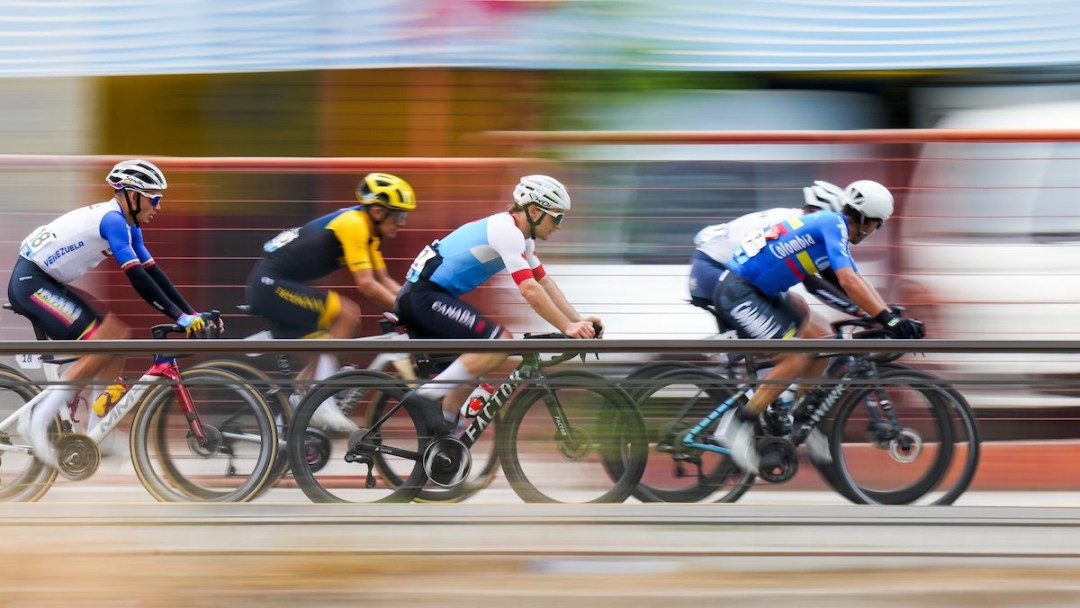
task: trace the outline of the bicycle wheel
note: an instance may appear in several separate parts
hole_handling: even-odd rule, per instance
[[[937,499],[931,492],[945,479],[958,447],[951,412],[955,405],[948,393],[921,375],[901,370],[886,370],[874,380],[886,393],[895,417],[895,427],[880,406],[876,387],[864,387],[848,390],[838,405],[828,433],[833,461],[827,468],[832,479],[827,479],[846,498],[859,504],[912,504],[927,496],[932,500]],[[977,458],[977,451],[969,448],[967,452]]]
[[[554,372],[517,396],[504,410],[498,442],[498,454],[511,487],[525,502],[621,502],[630,496],[644,472],[648,455],[648,443],[643,418],[625,391],[598,375],[582,371]],[[556,412],[562,413],[570,439],[560,439]]]
[[[173,385],[163,383],[152,387],[137,407],[130,440],[133,464],[140,481],[155,499],[164,502],[190,501],[203,502],[246,502],[259,495],[270,479],[277,458],[278,438],[273,414],[257,390],[237,375],[218,369],[192,369],[183,373],[182,384],[189,395],[208,440],[208,446],[200,445],[192,435],[179,392]]]
[[[674,371],[687,370],[700,370],[704,368],[695,364],[682,361],[673,360],[669,361],[655,361],[644,364],[632,370],[625,377],[619,384],[636,403],[642,394],[650,389],[653,385],[652,381],[660,376]]]
[[[288,390],[279,382],[257,367],[242,361],[227,359],[217,359],[203,362],[187,368],[188,370],[205,369],[219,369],[237,375],[248,384],[258,390],[270,409],[278,428],[278,455],[271,475],[271,479],[263,488],[269,490],[288,470],[288,461],[285,445],[288,429],[293,416],[293,408],[288,399]]]
[[[727,378],[702,369],[671,368],[652,380],[638,396],[637,401],[649,433],[650,449],[647,470],[632,494],[644,502],[700,502],[715,496],[714,502],[735,502],[753,486],[755,477],[740,470],[727,455],[682,446],[683,435],[733,394]],[[711,434],[716,423],[704,431]]]
[[[10,420],[7,426],[0,429],[0,501],[31,502],[39,500],[48,490],[56,479],[57,471],[44,465],[31,455],[28,440],[17,433],[18,417],[13,415],[42,390],[32,381],[16,371],[0,368],[0,420]],[[53,432],[59,434],[59,421]]]
[[[410,408],[400,407],[400,398],[409,390],[406,385],[383,373],[365,370],[353,370],[339,373],[324,380],[310,390],[296,410],[287,443],[288,456],[294,479],[308,498],[315,502],[406,502],[414,498],[424,487],[427,480],[422,456],[432,437],[421,415]],[[357,431],[348,436],[327,433],[308,426],[313,412],[327,400],[349,403],[350,419],[356,421]],[[366,415],[380,395],[386,395],[385,411],[392,414],[368,434]],[[383,459],[379,470],[375,469],[375,453]]]
[[[484,431],[470,449],[472,461],[471,471],[468,477],[460,483],[451,487],[442,487],[430,482],[413,498],[419,502],[459,502],[467,499],[489,486],[498,474],[499,463],[496,449],[499,425],[497,417]],[[384,454],[377,452],[374,456],[377,471],[387,483],[394,486],[400,485],[404,481]],[[386,413],[394,400],[385,394],[378,394],[375,398],[366,420],[365,427],[370,428],[372,424]],[[397,417],[404,417],[408,415],[403,408],[393,414]]]

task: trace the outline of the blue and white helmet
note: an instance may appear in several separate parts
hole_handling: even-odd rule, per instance
[[[167,182],[161,170],[151,162],[139,159],[123,161],[115,165],[107,176],[107,183],[117,190],[128,188],[140,190],[164,190],[168,187]]]

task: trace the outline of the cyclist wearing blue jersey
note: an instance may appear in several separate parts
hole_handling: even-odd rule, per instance
[[[97,310],[88,303],[88,297],[69,285],[109,257],[114,258],[140,297],[190,332],[202,330],[205,322],[181,295],[150,254],[143,241],[142,226],[150,222],[161,209],[161,202],[167,183],[161,170],[149,161],[136,159],[117,163],[108,174],[107,182],[115,191],[112,199],[71,211],[36,229],[21,242],[17,261],[8,284],[8,298],[14,310],[38,323],[49,338],[60,340],[121,339],[129,337],[129,329],[113,315]],[[56,451],[48,437],[48,427],[61,407],[72,399],[85,381],[114,377],[124,358],[108,355],[82,356],[64,375],[65,384],[49,386],[29,417],[21,418],[18,432],[29,440],[37,458],[51,466],[56,467]]]
[[[883,225],[893,212],[893,198],[889,190],[875,181],[861,180],[848,185],[840,212],[825,211],[802,217],[792,217],[768,228],[749,232],[734,251],[717,284],[714,299],[718,316],[742,338],[822,338],[827,336],[809,322],[809,317],[790,304],[786,291],[807,277],[828,270],[834,273],[842,290],[855,304],[879,321],[892,338],[921,339],[925,332],[920,321],[895,316],[873,286],[860,275],[850,252],[850,245],[859,243]],[[821,376],[825,363],[806,353],[785,353],[774,356],[776,363],[746,404],[730,409],[721,419],[715,435],[718,441],[730,450],[735,463],[745,471],[756,474],[760,458],[754,444],[754,421],[788,386],[775,381]]]
[[[459,298],[504,269],[510,273],[522,295],[537,314],[567,336],[586,339],[595,337],[593,326],[602,327],[599,318],[581,316],[567,300],[553,279],[547,275],[535,251],[536,239],[546,240],[558,229],[571,206],[570,195],[559,181],[544,175],[529,175],[521,178],[514,190],[514,202],[508,210],[465,224],[422,250],[409,269],[406,282],[397,296],[397,314],[417,338],[512,338],[510,332]],[[502,365],[508,354],[463,354],[432,381],[409,395],[408,400],[418,405],[435,431],[445,431],[457,416],[457,408],[465,399],[476,379]]]

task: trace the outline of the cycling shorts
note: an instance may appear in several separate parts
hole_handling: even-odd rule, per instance
[[[400,319],[408,327],[410,335],[417,338],[472,339],[480,338],[485,339],[497,338],[503,330],[502,326],[481,314],[470,305],[458,299],[434,283],[422,279],[416,282],[409,282],[404,285],[396,300],[396,311]]]
[[[252,313],[268,320],[272,337],[282,339],[313,337],[328,329],[341,311],[340,297],[335,291],[319,289],[305,283],[281,278],[272,265],[264,260],[257,264],[250,277],[246,293],[246,300]]]
[[[716,285],[713,298],[718,318],[728,326],[735,329],[740,338],[768,339],[773,338],[785,339],[797,337],[798,330],[803,320],[802,315],[788,302],[786,292],[770,297],[748,281],[730,271],[724,271]]]
[[[20,256],[12,272],[8,287],[8,299],[14,310],[35,322],[50,340],[73,340],[90,338],[105,316],[89,303],[90,298],[76,289],[62,284],[42,270],[34,263]]]

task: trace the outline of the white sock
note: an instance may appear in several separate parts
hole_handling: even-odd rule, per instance
[[[66,406],[79,390],[75,387],[70,385],[55,385],[44,388],[40,401],[33,408],[30,424],[30,431],[33,436],[38,437],[46,436],[48,428],[52,425],[54,419],[62,407]]]
[[[322,354],[318,357],[312,379],[316,382],[323,380],[333,375],[339,371],[340,367],[339,361],[334,355],[326,354]]]
[[[478,378],[469,372],[459,358],[454,361],[446,370],[439,374],[432,380],[417,390],[419,395],[438,401],[442,399],[448,392],[460,385],[474,383]]]

